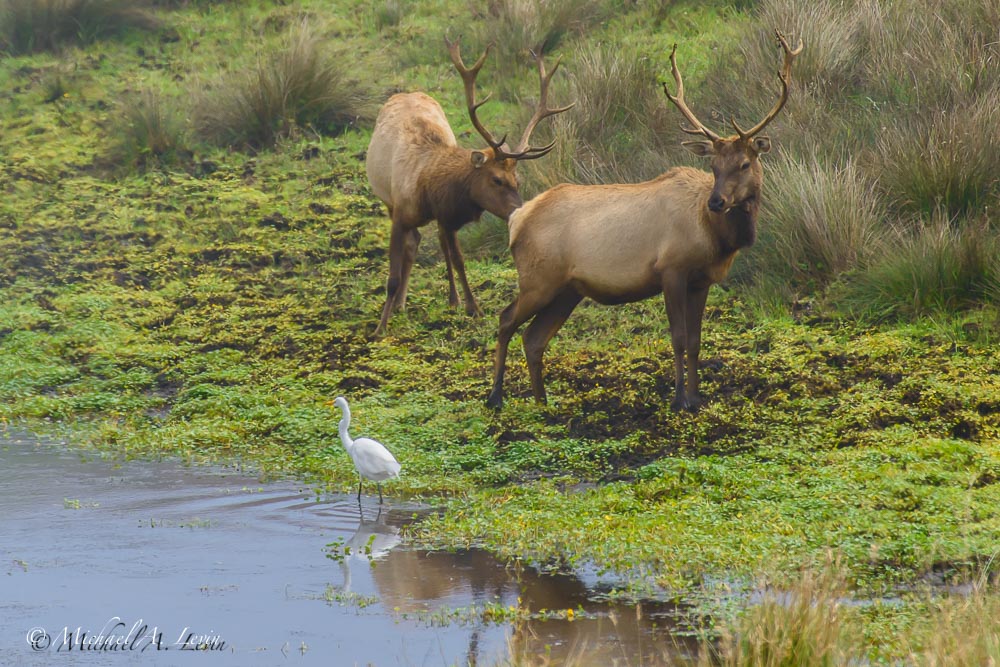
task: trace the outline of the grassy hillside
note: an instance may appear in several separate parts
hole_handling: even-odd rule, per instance
[[[74,433],[73,440],[126,456],[180,455],[192,461],[241,461],[270,474],[293,474],[345,491],[356,477],[336,437],[337,413],[324,403],[341,393],[353,401],[355,431],[388,443],[405,468],[392,493],[444,503],[444,512],[409,535],[423,545],[483,545],[504,556],[555,569],[587,563],[623,574],[628,595],[672,595],[722,614],[716,582],[740,590],[761,577],[780,583],[836,553],[845,594],[865,598],[927,583],[989,575],[1000,534],[1000,133],[1000,7],[993,1],[868,3],[633,2],[628,0],[353,2],[5,2],[0,3],[0,187],[0,419]],[[460,35],[468,55],[497,40],[480,85],[495,96],[481,114],[499,132],[519,133],[538,88],[525,48],[541,44],[564,61],[551,95],[578,105],[537,134],[560,141],[553,155],[521,167],[526,196],[557,182],[637,181],[691,160],[677,145],[683,136],[657,82],[669,76],[669,49],[675,41],[692,105],[703,118],[758,120],[776,95],[774,25],[805,41],[788,106],[772,127],[759,243],[738,258],[730,281],[710,295],[702,353],[706,406],[697,416],[670,412],[672,360],[662,299],[611,309],[583,303],[561,332],[547,355],[549,407],[533,405],[517,340],[508,367],[509,400],[500,414],[485,409],[498,313],[514,296],[516,280],[502,222],[487,218],[460,233],[474,291],[487,316],[476,320],[450,310],[432,226],[415,267],[406,314],[394,315],[386,338],[372,340],[387,277],[388,220],[364,178],[363,154],[378,105],[394,90],[425,90],[441,101],[464,146],[478,146],[441,37]],[[900,606],[875,605],[848,609],[856,653],[927,655],[938,649],[926,631],[935,604],[919,593]]]

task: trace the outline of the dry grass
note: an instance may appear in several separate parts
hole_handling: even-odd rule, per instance
[[[799,581],[789,588],[767,590],[761,603],[750,608],[734,628],[724,629],[715,656],[720,664],[726,667],[831,667],[848,664],[854,647],[849,646],[844,602],[847,592],[843,577],[834,561],[819,571],[804,570]],[[703,655],[703,664],[709,664],[707,655]]]
[[[177,100],[169,99],[155,89],[145,89],[121,104],[115,119],[113,157],[114,162],[121,167],[143,169],[160,165],[179,165],[191,157],[186,121]]]
[[[558,47],[568,35],[582,33],[587,27],[605,15],[603,3],[598,0],[491,0],[478,23],[473,47],[470,52],[484,50],[487,44],[494,44],[495,53],[497,93],[508,100],[517,97],[520,82],[533,67],[530,51],[549,53]]]
[[[964,222],[958,222],[938,212],[928,224],[914,227],[899,225],[888,231],[883,241],[881,256],[874,258],[868,267],[853,277],[846,289],[844,304],[856,314],[874,318],[917,317],[931,313],[961,310],[990,299],[990,276],[995,271],[996,259],[1000,252],[1000,237],[986,219]]]
[[[340,58],[326,49],[327,42],[304,20],[286,32],[280,43],[259,53],[255,64],[245,71],[237,71],[218,82],[197,106],[196,125],[200,136],[215,143],[255,150],[272,145],[280,139],[302,129],[328,134],[337,134],[353,124],[369,120],[373,115],[373,97],[367,85],[352,77],[350,69],[343,67]]]
[[[0,49],[13,54],[22,54],[40,51],[57,50],[68,45],[85,44],[132,29],[154,29],[160,27],[160,21],[148,10],[150,3],[146,0],[1,0],[0,5]]]
[[[823,164],[817,158],[802,160],[785,156],[772,161],[766,166],[764,209],[759,241],[753,250],[754,261],[736,265],[733,278],[752,279],[762,272],[767,272],[770,279],[778,279],[798,285],[815,287],[825,284],[843,272],[864,266],[876,250],[883,231],[884,210],[871,182],[862,175],[853,161],[832,165]]]
[[[876,316],[906,316],[942,309],[969,308],[993,297],[983,273],[992,275],[980,248],[1000,247],[1000,230],[995,223],[982,223],[1000,203],[1000,39],[1000,5],[994,2],[921,0],[800,3],[793,0],[770,0],[762,3],[742,49],[744,65],[721,64],[708,78],[722,114],[754,120],[774,101],[775,80],[761,77],[761,85],[748,89],[746,79],[758,80],[758,72],[773,72],[777,61],[772,29],[778,28],[807,47],[794,64],[790,102],[767,131],[775,137],[779,153],[800,156],[780,163],[767,174],[760,242],[736,268],[735,277],[765,277],[771,283],[759,297],[766,302],[840,281],[848,288],[831,295]]]
[[[943,209],[951,217],[977,213],[990,204],[1000,203],[1000,133],[997,129],[1000,118],[996,110],[1000,107],[1000,87],[963,108],[928,112],[924,115],[911,115],[886,128],[879,140],[871,170],[879,174],[885,196],[901,210],[928,213]]]
[[[544,165],[530,165],[526,171],[529,182],[540,187],[549,187],[563,181],[583,183],[634,182],[652,178],[666,170],[680,155],[676,114],[663,94],[658,82],[661,74],[651,61],[634,52],[601,45],[597,47],[579,50],[571,59],[571,68],[567,68],[568,90],[565,97],[576,102],[574,109],[553,119],[553,130],[558,146]]]

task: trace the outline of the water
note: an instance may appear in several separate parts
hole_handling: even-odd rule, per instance
[[[510,654],[551,656],[555,665],[570,659],[575,666],[662,664],[667,607],[618,607],[595,598],[595,577],[542,575],[530,570],[515,574],[484,552],[430,553],[401,548],[400,528],[427,509],[393,500],[379,508],[376,497],[317,497],[313,490],[295,482],[265,483],[231,470],[187,467],[175,462],[112,462],[20,435],[0,432],[0,665],[209,664],[214,665],[493,665]],[[517,605],[519,600],[530,609],[585,609],[584,618],[536,621],[517,626],[485,622],[470,610],[490,604]],[[199,645],[210,650],[184,652]]]

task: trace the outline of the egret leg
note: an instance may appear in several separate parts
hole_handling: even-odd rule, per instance
[[[380,482],[377,482],[377,487],[379,492],[380,506],[383,502],[383,499],[381,487]]]
[[[363,480],[359,479],[359,487],[357,497],[359,504],[361,499],[362,483]]]

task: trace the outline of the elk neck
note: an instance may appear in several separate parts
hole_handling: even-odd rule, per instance
[[[428,220],[432,219],[449,228],[457,229],[467,223],[478,219],[484,210],[471,199],[470,181],[474,173],[470,150],[457,147],[448,147],[447,149],[436,151],[434,158],[421,174],[422,212]]]
[[[759,191],[741,203],[735,205],[723,212],[711,212],[706,203],[703,209],[703,213],[716,241],[720,255],[724,257],[733,254],[742,249],[752,246],[756,239],[756,228],[759,206]]]

